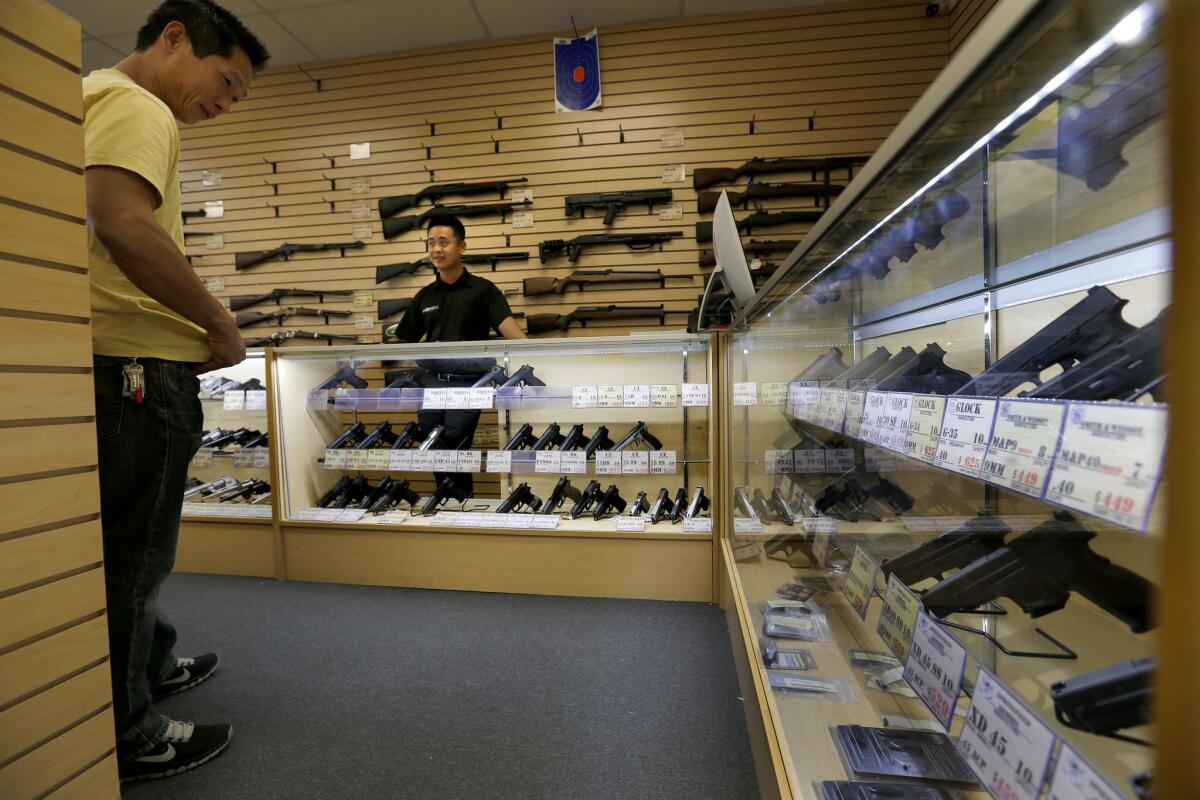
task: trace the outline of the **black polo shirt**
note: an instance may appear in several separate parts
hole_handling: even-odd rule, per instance
[[[409,342],[429,341],[435,342],[485,340],[512,312],[502,292],[489,280],[472,274],[464,269],[463,275],[453,284],[444,283],[438,274],[434,282],[419,290],[398,325],[396,337]]]

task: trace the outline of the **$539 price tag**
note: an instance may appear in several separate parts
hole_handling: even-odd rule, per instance
[[[967,657],[967,649],[936,623],[933,618],[922,611],[918,614],[915,629],[904,670],[904,678],[947,730],[950,729],[961,688]]]
[[[999,800],[1036,800],[1043,785],[1056,738],[1052,729],[1010,689],[984,668],[979,671],[976,689],[957,748],[986,789]]]

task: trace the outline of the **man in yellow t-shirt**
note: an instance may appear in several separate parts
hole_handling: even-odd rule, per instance
[[[218,665],[215,653],[181,659],[174,654],[175,630],[158,610],[159,588],[173,567],[187,467],[199,444],[202,421],[196,374],[242,361],[245,348],[232,315],[204,287],[184,257],[179,182],[179,122],[192,125],[229,111],[247,92],[255,73],[269,59],[265,47],[236,17],[210,0],[165,0],[138,33],[136,51],[112,68],[93,72],[83,80],[85,161],[99,471],[113,700],[119,769],[122,781],[166,777],[205,763],[227,747],[233,726],[172,721],[156,710],[153,700],[190,688],[208,678]]]

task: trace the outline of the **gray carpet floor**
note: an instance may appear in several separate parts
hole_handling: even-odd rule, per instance
[[[743,713],[723,615],[717,607],[702,604],[525,596],[279,582],[249,578],[173,575],[164,586],[162,608],[180,631],[179,655],[217,650],[223,665],[205,684],[161,702],[161,710],[174,719],[234,723],[231,748],[207,765],[173,778],[124,786],[125,799],[348,798],[542,800],[609,800],[659,798],[747,800],[758,797]]]

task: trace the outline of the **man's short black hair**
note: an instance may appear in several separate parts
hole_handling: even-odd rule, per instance
[[[149,17],[137,36],[136,48],[139,52],[147,50],[157,41],[165,27],[172,21],[180,21],[186,29],[195,57],[202,58],[213,55],[230,58],[236,45],[246,53],[255,71],[261,69],[271,57],[265,46],[235,15],[211,0],[165,0]]]
[[[427,234],[433,227],[440,226],[450,227],[454,232],[459,242],[466,241],[466,235],[465,227],[461,220],[456,216],[448,214],[435,214],[429,218],[426,230]]]

